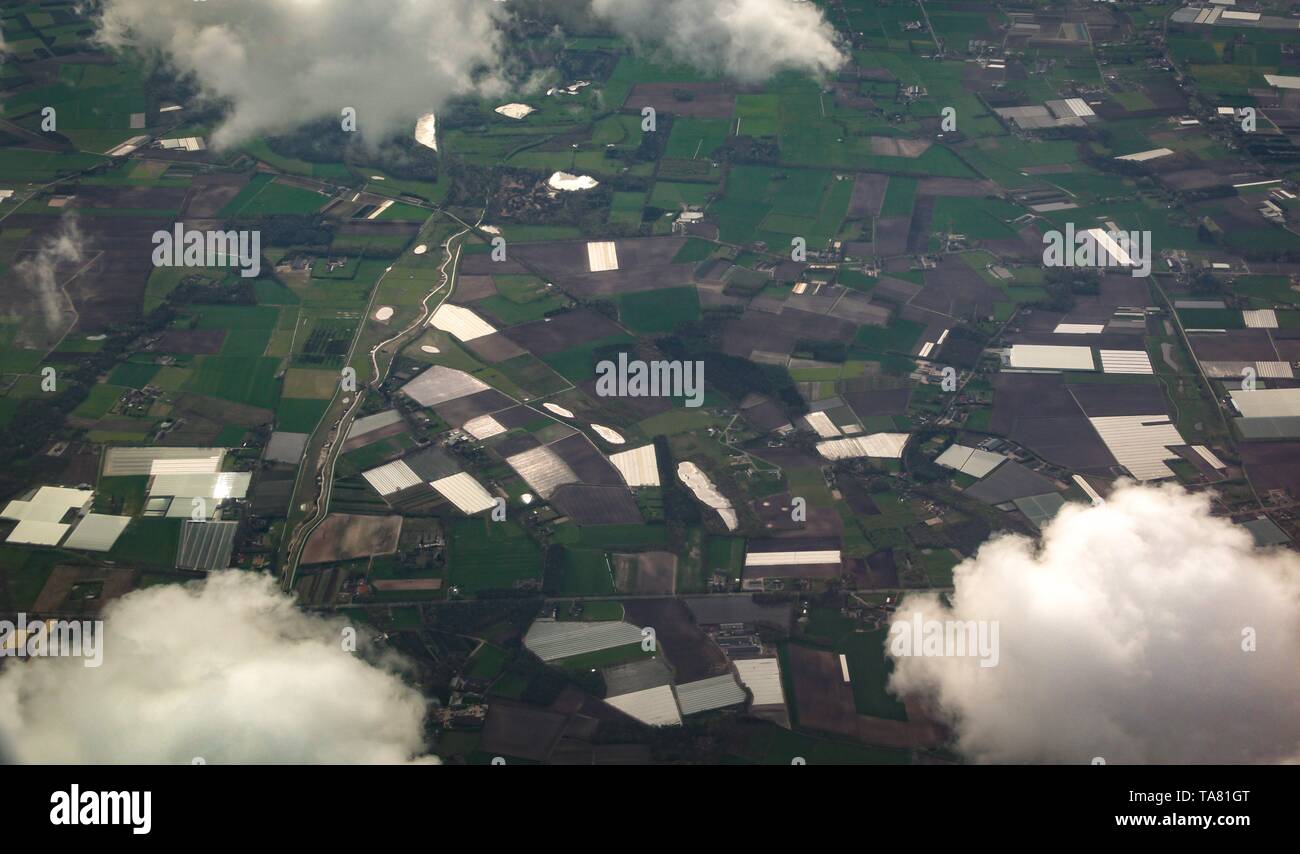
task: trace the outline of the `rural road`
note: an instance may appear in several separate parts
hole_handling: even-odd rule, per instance
[[[364,388],[354,393],[339,419],[329,428],[315,468],[315,475],[318,481],[316,497],[311,502],[311,514],[299,522],[288,536],[287,560],[281,571],[282,586],[287,592],[292,590],[303,551],[311,533],[327,518],[335,468],[347,432],[355,418],[365,394]],[[394,360],[390,358],[382,374],[378,362],[379,354],[391,345],[394,359],[403,339],[413,332],[422,330],[434,313],[454,292],[454,279],[461,246],[452,247],[454,242],[476,227],[461,222],[464,228],[447,238],[441,247],[445,257],[439,269],[439,282],[421,301],[421,314],[407,327],[393,336],[378,343],[368,352],[373,372],[367,384],[370,388],[377,388],[383,383]],[[353,352],[374,309],[375,303],[388,270],[377,280],[353,345]],[[304,480],[300,473],[290,504],[290,513],[298,500],[297,487]],[[430,302],[445,287],[446,291],[431,309]],[[349,352],[349,364],[356,354]]]

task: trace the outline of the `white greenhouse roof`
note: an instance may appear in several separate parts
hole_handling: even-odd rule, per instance
[[[524,636],[524,646],[544,661],[550,661],[633,643],[640,643],[642,639],[641,628],[623,621],[576,622],[561,622],[550,620],[536,620]]]
[[[410,467],[404,460],[397,460],[363,472],[362,476],[382,497],[421,484],[422,480]]]
[[[206,447],[113,447],[106,450],[102,474],[106,476],[133,476],[154,474],[153,465],[156,461],[217,458],[218,462],[214,472],[220,468],[220,460],[226,455],[226,449]]]
[[[1235,390],[1230,391],[1232,403],[1244,417],[1291,417],[1300,416],[1300,389],[1258,389],[1253,391]]]
[[[1178,457],[1168,447],[1186,445],[1185,441],[1164,413],[1142,416],[1114,416],[1089,418],[1092,424],[1112,455],[1136,480],[1143,481],[1173,477],[1174,473],[1163,461]]]
[[[218,501],[230,498],[245,498],[251,481],[251,472],[224,472],[212,474],[168,474],[155,476],[149,491],[149,496],[181,496],[210,498]]]
[[[678,726],[682,724],[681,715],[671,685],[660,686],[613,697],[606,698],[605,702],[642,722],[652,726]]]
[[[820,550],[814,551],[747,552],[745,559],[745,567],[781,566],[788,565],[809,565],[838,564],[842,562],[840,550]]]
[[[984,477],[1006,459],[1003,455],[988,451],[958,444],[954,444],[944,451],[935,461],[939,465],[954,469],[977,478]]]
[[[1162,147],[1158,148],[1115,157],[1116,160],[1136,162],[1142,162],[1174,154],[1173,150]]]
[[[54,523],[60,522],[72,508],[80,510],[88,506],[93,499],[94,491],[50,486],[41,486],[28,500],[14,500],[9,502],[0,514],[0,518],[23,521]]]
[[[768,658],[744,659],[735,661],[734,664],[741,682],[753,695],[753,706],[784,705],[785,701],[781,680],[779,662],[776,657]]]
[[[469,515],[491,508],[495,505],[494,499],[480,483],[471,475],[465,472],[459,473],[433,481],[430,484],[438,493],[451,502],[462,512]]]
[[[25,520],[19,522],[5,541],[9,543],[37,545],[56,546],[71,526],[67,524],[39,521]]]
[[[687,683],[676,685],[677,703],[683,716],[744,703],[747,699],[744,689],[730,673]]]
[[[469,341],[492,334],[497,330],[469,309],[449,303],[445,303],[435,311],[430,323],[436,328],[449,333],[461,341]]]
[[[1148,354],[1143,350],[1103,350],[1099,351],[1103,372],[1109,374],[1154,374],[1153,368]]]
[[[1013,368],[1093,371],[1095,367],[1091,349],[1085,346],[1065,345],[1036,345],[1016,344],[1011,347],[1009,365]]]
[[[81,549],[92,551],[109,551],[130,522],[132,517],[90,513],[83,518],[64,544],[64,548]]]
[[[660,481],[654,444],[648,444],[638,448],[609,455],[609,460],[630,487],[651,486],[660,486]]]
[[[885,458],[900,458],[909,437],[908,433],[875,433],[870,435],[824,441],[817,444],[817,450],[823,457],[833,460],[860,457]]]
[[[435,364],[404,385],[400,390],[422,406],[434,406],[491,388],[488,384],[465,372]]]
[[[614,271],[619,269],[619,262],[615,243],[611,241],[604,242],[589,242],[586,246],[590,272],[598,272]]]

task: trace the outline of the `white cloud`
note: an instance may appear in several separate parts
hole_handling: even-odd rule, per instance
[[[13,266],[21,285],[36,296],[40,311],[40,324],[25,325],[20,332],[21,340],[31,343],[51,344],[63,336],[76,320],[75,310],[59,279],[60,270],[72,273],[86,258],[86,242],[74,213],[68,212],[61,218],[58,229],[43,237],[34,254],[25,257]]]
[[[781,70],[800,70],[820,77],[837,69],[846,59],[837,45],[834,30],[814,4],[777,0],[592,0],[592,7],[596,15],[607,20],[619,33],[653,47],[660,46],[675,60],[748,83],[759,83]]]
[[[110,45],[134,44],[165,56],[179,71],[192,75],[204,97],[230,105],[228,115],[211,139],[216,147],[236,144],[262,133],[284,132],[316,119],[339,116],[344,106],[357,109],[358,131],[372,140],[413,125],[418,117],[463,94],[497,98],[514,84],[527,89],[537,78],[522,80],[505,70],[503,25],[509,4],[464,0],[232,0],[198,3],[149,0],[105,0],[100,35]],[[745,82],[756,82],[787,68],[823,75],[844,61],[831,28],[815,5],[776,0],[592,0],[591,12],[645,49],[666,51],[670,57],[709,72],[725,73]]]
[[[212,764],[253,763],[399,763],[420,757],[427,751],[423,740],[424,698],[395,672],[342,649],[343,619],[305,614],[265,576],[230,571],[211,574],[205,582],[144,588],[106,607],[102,665],[88,668],[80,657],[38,658],[6,666],[0,674],[0,739],[17,761],[31,763],[115,763],[188,764],[197,756]]]
[[[147,0],[106,0],[100,34],[108,44],[133,43],[162,53],[181,71],[193,75],[203,95],[230,103],[231,110],[212,140],[218,146],[237,143],[262,132],[282,132],[324,116],[338,117],[345,106],[357,109],[358,131],[379,137],[414,121],[452,96],[474,92],[493,94],[504,88],[498,73],[502,37],[495,23],[504,13],[500,4],[466,0],[224,0],[202,3]]]
[[[999,664],[983,669],[975,658],[897,656],[891,688],[928,697],[954,726],[961,750],[974,760],[993,762],[1088,762],[1100,756],[1108,763],[1247,763],[1300,759],[1300,684],[1294,653],[1300,646],[1300,557],[1289,551],[1258,551],[1246,531],[1210,514],[1208,500],[1170,486],[1121,488],[1101,507],[1068,506],[1044,531],[1041,547],[1018,535],[994,539],[956,569],[952,612],[946,612],[933,595],[909,596],[896,617],[906,620],[915,609],[932,619],[998,620],[1000,637]],[[1256,632],[1257,651],[1243,652],[1243,629]]]

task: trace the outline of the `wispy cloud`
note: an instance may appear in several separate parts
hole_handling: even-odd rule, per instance
[[[37,324],[25,325],[23,338],[35,343],[51,343],[67,331],[75,316],[74,308],[60,285],[59,278],[60,269],[66,270],[71,266],[83,263],[86,256],[85,240],[74,213],[68,212],[61,219],[57,230],[42,239],[35,253],[24,258],[15,265],[14,270],[21,284],[35,296],[40,315]]]

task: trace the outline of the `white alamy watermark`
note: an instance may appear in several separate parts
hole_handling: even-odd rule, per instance
[[[100,667],[103,659],[103,620],[35,620],[29,622],[26,614],[19,612],[16,621],[0,620],[0,658],[82,657],[84,667]]]
[[[1043,266],[1051,267],[1127,268],[1133,277],[1146,277],[1152,272],[1151,231],[1125,231],[1113,229],[1091,228],[1077,232],[1073,223],[1067,223],[1064,233],[1054,229],[1043,234]]]
[[[967,620],[943,620],[925,619],[920,612],[912,612],[910,620],[896,620],[890,624],[890,653],[895,657],[974,657],[980,659],[980,667],[995,667],[999,660],[999,621]]]
[[[134,835],[147,835],[151,829],[151,791],[82,791],[79,785],[73,783],[68,790],[54,791],[50,797],[50,823],[56,826],[100,826],[109,825],[130,826]]]
[[[155,267],[237,267],[244,278],[257,277],[261,273],[260,230],[206,230],[188,229],[181,223],[176,223],[172,231],[160,230],[153,233],[152,240],[154,247],[152,258]]]
[[[596,365],[596,393],[603,397],[684,397],[686,407],[699,407],[703,404],[704,383],[703,376],[704,370],[703,361],[659,360],[654,361],[628,360],[628,353],[619,353],[617,362],[604,359]]]

